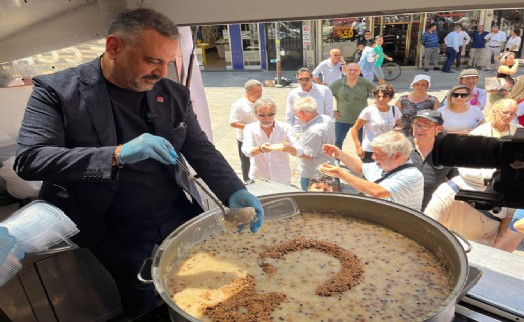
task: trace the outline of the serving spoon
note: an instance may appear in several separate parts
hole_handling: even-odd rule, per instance
[[[231,209],[223,206],[221,202],[208,190],[204,187],[190,171],[187,167],[180,162],[177,162],[177,164],[187,175],[190,180],[196,183],[209,198],[220,208],[221,212],[219,216],[218,220],[223,227],[230,231],[237,231],[240,226],[251,223],[255,218],[256,212],[254,207],[247,207],[237,208]]]

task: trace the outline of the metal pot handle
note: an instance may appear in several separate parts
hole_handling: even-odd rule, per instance
[[[153,258],[151,257],[147,258],[143,261],[143,262],[138,273],[137,272],[137,277],[139,281],[145,284],[153,284],[153,280],[149,280],[142,277],[142,273],[145,267],[147,262],[150,261],[152,262]]]
[[[463,250],[467,253],[468,253],[472,250],[472,246],[470,242],[458,233],[454,231],[451,231],[455,236],[456,237],[460,239],[465,245],[466,243],[467,248]]]

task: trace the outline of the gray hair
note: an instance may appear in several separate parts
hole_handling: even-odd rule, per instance
[[[413,149],[411,144],[404,134],[396,131],[389,131],[378,136],[374,138],[371,144],[373,148],[377,148],[384,152],[389,157],[393,156],[395,153],[400,152],[402,156],[409,156]]]
[[[317,111],[317,103],[315,99],[309,96],[305,96],[307,97],[302,97],[298,99],[294,102],[293,107],[294,111],[300,112],[301,111],[312,113],[316,113]]]
[[[307,72],[310,76],[311,77],[313,77],[312,71],[309,69],[305,67],[303,67],[299,69],[296,74],[297,76],[301,73],[303,72]]]
[[[254,79],[250,79],[252,80],[248,80],[245,84],[244,87],[246,91],[251,89],[252,87],[257,86],[262,86],[262,83],[259,81]]]
[[[129,40],[133,42],[137,40],[145,30],[152,29],[166,37],[174,39],[179,39],[180,35],[178,28],[168,17],[161,13],[149,8],[137,8],[135,9],[127,9],[118,14],[113,21],[112,21],[108,31],[108,35],[115,35]]]
[[[486,121],[493,121],[495,117],[494,116],[495,112],[499,112],[501,111],[505,108],[513,108],[516,110],[518,105],[516,100],[511,98],[504,98],[498,100],[493,104],[491,112],[486,117]]]
[[[276,105],[273,100],[272,100],[268,98],[260,98],[254,103],[253,108],[255,113],[257,113],[258,109],[258,108],[267,107],[273,107],[275,114],[277,110],[276,108]]]

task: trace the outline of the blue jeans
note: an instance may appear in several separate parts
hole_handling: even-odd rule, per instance
[[[309,178],[301,177],[300,182],[300,183],[302,190],[307,191],[308,191],[308,188],[310,180]]]
[[[443,67],[443,71],[446,71],[448,72],[452,69],[450,69],[455,59],[457,54],[454,48],[452,47],[447,47],[447,59]]]
[[[338,148],[342,150],[342,146],[345,139],[350,129],[354,124],[355,123],[349,123],[335,122],[335,144]],[[363,129],[361,128],[358,132],[358,138],[361,143],[362,141],[363,133]]]

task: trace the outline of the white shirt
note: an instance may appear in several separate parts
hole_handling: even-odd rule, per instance
[[[396,121],[401,118],[402,114],[396,106],[390,104],[388,112],[382,112],[374,105],[370,105],[363,110],[359,116],[359,119],[366,121],[363,127],[363,138],[362,147],[364,151],[371,152],[372,148],[371,143],[374,138],[379,135],[394,129]]]
[[[463,45],[462,44],[463,38],[460,37],[460,33],[456,32],[457,31],[452,31],[445,37],[444,41],[447,46],[447,47],[451,47],[455,49],[456,53],[457,52],[459,51],[459,47]]]
[[[461,40],[461,46],[465,46],[466,45],[470,42],[471,38],[470,37],[466,31],[462,30],[459,34],[459,40]]]
[[[457,113],[450,110],[447,106],[439,108],[438,111],[441,112],[444,121],[443,126],[443,130],[446,132],[454,132],[474,129],[480,121],[484,120],[484,115],[478,107],[470,105],[470,108],[465,112],[461,113]]]
[[[507,42],[506,44],[506,48],[511,49],[513,46],[517,46],[516,49],[515,49],[511,51],[515,51],[515,52],[519,50],[521,42],[521,37],[517,36],[515,37],[510,37]]]
[[[386,199],[411,208],[415,210],[421,210],[424,190],[424,179],[422,173],[415,167],[410,167],[394,173],[379,183],[378,184],[386,189],[390,193],[391,197]],[[373,182],[383,177],[384,171],[377,166],[375,162],[363,164],[362,171],[366,180]],[[409,159],[406,163],[413,163]]]
[[[492,178],[493,174],[497,169],[481,168],[473,168],[459,167],[458,170],[461,176],[465,179],[478,185],[483,186],[485,181]],[[492,127],[492,122],[490,121],[479,126],[470,132],[469,135],[474,136],[481,136],[499,138],[509,135],[513,136],[518,128],[522,126],[510,123],[508,131],[501,132],[496,129]],[[483,147],[475,147],[479,150]]]
[[[324,83],[328,84],[328,85],[342,77],[341,66],[340,62],[334,65],[331,60],[331,58],[328,58],[320,63],[315,69],[312,73],[315,78],[318,78],[320,74],[322,74]]]
[[[232,105],[230,114],[229,123],[237,123],[249,124],[257,121],[256,116],[255,118],[253,107],[254,103],[250,102],[245,96],[239,99]],[[238,141],[243,142],[243,133],[241,129],[237,129],[236,137]]]
[[[303,132],[298,143],[304,154],[313,158],[308,160],[301,158],[298,159],[301,177],[307,178],[311,178],[318,172],[317,167],[322,163],[330,162],[332,159],[324,154],[321,147],[325,144],[334,144],[335,138],[334,124],[331,118],[324,115],[317,115],[317,116],[304,125]]]
[[[456,192],[452,189],[448,183],[442,183],[433,194],[430,202],[424,211],[425,215],[441,223],[447,228],[460,234],[465,238],[485,245],[491,245],[497,235],[500,224],[499,222],[488,218],[477,210],[464,201],[455,200]],[[459,189],[469,190],[470,184],[466,184],[462,177],[458,176],[451,179]],[[500,218],[504,218],[507,212],[506,208],[503,208],[496,216]]]
[[[488,41],[487,44],[490,47],[498,47],[502,45],[506,40],[506,33],[500,30],[496,33],[494,33],[490,32],[487,36],[486,34],[485,39]]]
[[[294,89],[289,92],[287,100],[286,113],[286,122],[292,126],[296,130],[301,131],[301,129],[304,124],[298,120],[295,116],[293,108],[294,103],[298,98],[305,97],[309,96],[314,98],[317,102],[317,112],[322,115],[326,115],[333,118],[333,96],[331,90],[326,86],[318,84],[313,83],[310,91],[308,92],[304,91],[300,86]]]
[[[280,151],[274,151],[265,153],[261,153],[254,156],[251,153],[253,148],[261,145],[267,142],[271,144],[279,144],[286,140],[292,146],[297,146],[292,127],[288,123],[276,122],[272,132],[268,138],[259,122],[247,124],[244,130],[244,139],[242,147],[242,152],[247,156],[251,158],[249,176],[251,179],[258,178],[262,178],[288,185],[291,185],[291,170],[289,162],[289,153]],[[301,151],[297,151],[297,155],[301,154]]]

